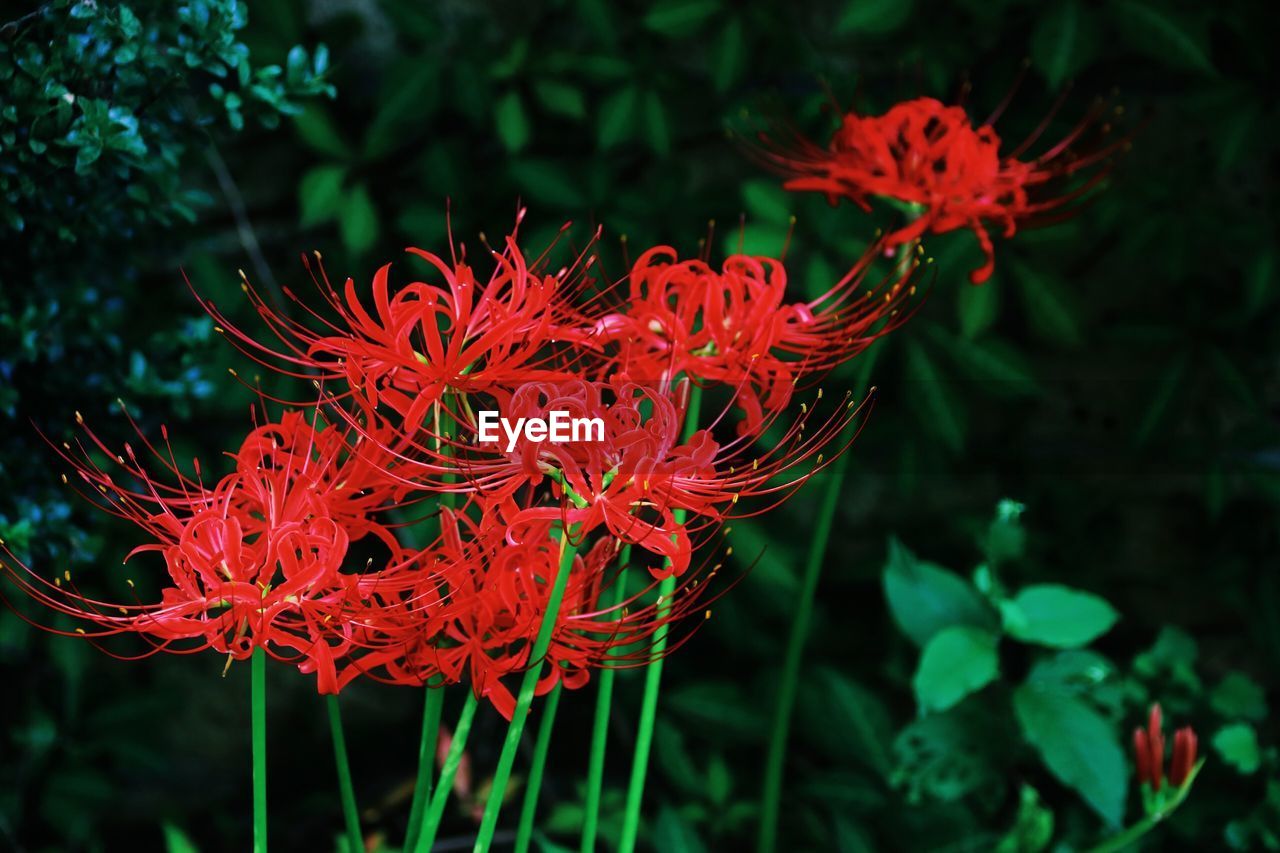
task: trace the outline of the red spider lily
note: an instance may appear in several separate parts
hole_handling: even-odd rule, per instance
[[[543,619],[559,565],[561,544],[554,520],[540,519],[516,528],[505,525],[490,511],[477,520],[445,509],[441,539],[414,557],[415,569],[382,577],[369,608],[354,607],[349,622],[361,628],[367,648],[353,653],[341,680],[350,680],[355,671],[389,683],[423,685],[440,674],[446,683],[469,682],[473,691],[510,720],[516,701],[506,680],[536,663],[528,658]],[[588,683],[590,669],[603,665],[619,666],[648,661],[646,641],[660,628],[705,605],[706,584],[692,579],[681,586],[677,606],[664,613],[656,604],[640,605],[646,590],[610,608],[598,610],[595,602],[608,582],[621,582],[606,570],[615,560],[618,542],[604,538],[587,552],[575,555],[545,659],[552,664],[535,688],[539,696],[560,684],[571,690]]]
[[[923,97],[897,104],[882,116],[863,116],[850,110],[825,149],[790,131],[777,140],[761,133],[766,163],[792,177],[785,184],[787,189],[824,192],[833,203],[846,197],[867,211],[873,196],[910,206],[916,218],[888,235],[885,243],[890,247],[909,243],[927,232],[942,233],[960,228],[972,229],[987,260],[969,275],[975,285],[987,281],[994,268],[994,249],[987,227],[998,226],[1006,238],[1013,236],[1018,226],[1063,213],[1064,208],[1082,197],[1105,177],[1106,169],[1097,169],[1078,187],[1062,189],[1063,179],[1097,166],[1116,149],[1116,144],[1101,145],[1078,157],[1071,149],[1101,117],[1101,108],[1092,109],[1064,138],[1033,158],[1021,159],[1044,132],[1057,111],[1057,105],[1025,142],[1008,151],[989,122],[976,127],[962,106],[946,106],[935,99]]]
[[[173,477],[177,484],[160,483],[141,466],[131,445],[115,459],[135,488],[120,484],[96,464],[82,444],[83,460],[64,451],[103,508],[140,526],[151,541],[133,549],[124,562],[143,552],[159,552],[166,568],[157,602],[109,602],[82,593],[71,581],[70,572],[50,582],[15,559],[4,566],[21,589],[52,610],[92,623],[97,630],[74,632],[94,639],[123,634],[140,635],[152,645],[148,654],[164,651],[184,653],[206,648],[243,660],[259,647],[292,660],[304,672],[318,672],[322,692],[338,690],[335,660],[348,642],[326,626],[363,595],[361,576],[342,571],[350,540],[372,534],[399,552],[392,535],[369,518],[370,511],[392,495],[371,466],[332,428],[318,431],[299,413],[291,413],[250,433],[234,456],[235,469],[208,488],[197,478],[184,476],[170,451],[166,457],[140,434],[145,446]],[[86,427],[91,447],[106,452],[106,445]]]
[[[1152,704],[1147,729],[1135,729],[1133,738],[1138,782],[1156,792],[1162,791],[1165,748],[1165,739],[1162,729],[1162,714],[1159,704]],[[1187,782],[1196,763],[1197,739],[1191,727],[1182,727],[1175,732],[1173,751],[1168,777],[1171,786],[1176,789],[1183,787]]]
[[[201,303],[240,350],[287,375],[309,379],[326,386],[342,382],[371,409],[388,408],[403,420],[403,432],[411,435],[447,396],[535,378],[570,375],[564,362],[574,357],[565,342],[579,337],[585,324],[575,300],[589,282],[587,275],[596,257],[582,252],[570,267],[547,273],[547,253],[529,260],[516,242],[522,211],[501,252],[488,250],[493,266],[488,280],[481,280],[466,259],[466,246],[454,247],[451,234],[449,260],[415,247],[406,251],[427,263],[439,277],[438,284],[418,280],[391,292],[389,263],[379,269],[372,280],[373,313],[365,307],[353,280],[348,278],[340,297],[320,266],[312,281],[336,317],[328,318],[306,307],[290,290],[285,293],[309,315],[312,325],[293,319],[280,307],[271,305],[245,282],[242,286],[270,331],[280,340],[277,348],[260,342],[233,325],[210,300]]]
[[[806,404],[775,445],[765,450],[753,450],[751,433],[721,444],[709,429],[698,430],[685,442],[681,438],[686,413],[680,389],[647,386],[617,378],[611,381],[530,382],[502,397],[501,410],[506,420],[545,418],[555,410],[599,419],[603,425],[601,440],[560,444],[519,437],[515,440],[481,441],[475,420],[467,412],[461,416],[458,437],[443,439],[441,449],[433,450],[430,442],[418,447],[427,461],[400,464],[417,467],[410,478],[428,488],[465,493],[499,505],[505,522],[516,528],[528,520],[558,520],[587,534],[603,526],[611,536],[666,558],[671,564],[657,572],[679,574],[689,564],[692,534],[740,514],[757,514],[781,502],[846,448],[833,444],[845,425],[864,411],[846,397],[835,412],[809,429],[815,413]],[[553,504],[515,503],[515,494],[549,484],[556,499]],[[769,506],[742,513],[736,509],[740,498],[768,498]],[[700,516],[701,520],[683,524],[676,521],[676,509]],[[759,429],[771,427],[779,413],[770,413]]]
[[[918,261],[869,283],[872,262],[883,252],[878,242],[828,291],[812,301],[787,303],[784,263],[773,258],[731,255],[718,271],[702,260],[679,260],[675,249],[660,246],[644,252],[629,271],[630,298],[619,310],[598,320],[595,339],[616,351],[606,369],[640,382],[668,384],[680,375],[699,383],[714,382],[735,387],[746,418],[739,428],[755,433],[765,410],[778,411],[787,407],[798,379],[805,374],[820,374],[851,358],[906,319],[902,302],[916,291],[912,280]]]

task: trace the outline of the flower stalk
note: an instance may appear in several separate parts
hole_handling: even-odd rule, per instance
[[[326,697],[328,714],[338,776],[340,796],[349,849],[354,853],[362,853],[364,846],[345,740],[338,695],[331,694]]]

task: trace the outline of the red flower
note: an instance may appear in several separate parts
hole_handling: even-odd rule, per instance
[[[717,271],[702,260],[679,260],[675,250],[664,246],[645,251],[631,268],[629,301],[597,322],[595,339],[612,353],[604,369],[641,383],[668,384],[681,375],[699,383],[719,383],[734,389],[747,417],[740,429],[756,432],[765,410],[776,412],[785,408],[800,377],[821,374],[851,358],[906,319],[901,305],[916,290],[911,281],[916,263],[869,282],[871,264],[883,251],[877,243],[829,291],[808,302],[786,302],[787,273],[780,259],[733,255]]]
[[[1147,729],[1138,728],[1134,732],[1134,747],[1138,780],[1140,784],[1148,786],[1156,793],[1162,789],[1165,748],[1165,740],[1162,728],[1162,716],[1159,704],[1152,704]],[[1181,788],[1187,781],[1196,761],[1197,739],[1191,727],[1183,727],[1175,732],[1173,755],[1169,770],[1169,781],[1174,788]]]
[[[344,654],[349,639],[327,627],[361,596],[361,576],[342,571],[351,539],[371,534],[399,551],[391,534],[368,516],[391,492],[336,428],[316,429],[298,412],[251,432],[235,455],[236,469],[208,488],[202,483],[197,462],[195,480],[184,475],[170,452],[166,455],[139,437],[172,476],[175,485],[157,481],[143,468],[130,444],[116,460],[135,488],[119,484],[85,453],[82,460],[63,452],[104,508],[139,525],[151,541],[135,548],[124,561],[147,551],[161,555],[165,567],[155,602],[144,603],[132,578],[125,581],[135,596],[131,601],[108,602],[82,593],[67,574],[50,582],[16,560],[4,566],[24,591],[54,610],[98,626],[92,633],[77,628],[75,634],[96,638],[125,634],[139,635],[151,645],[148,654],[164,651],[183,653],[206,648],[243,660],[257,647],[297,664],[302,671],[318,673],[322,693],[339,689],[334,659]],[[85,427],[90,443],[104,451],[107,447]]]
[[[910,206],[916,218],[886,237],[889,247],[908,243],[927,232],[942,233],[959,228],[972,229],[987,259],[970,277],[976,285],[989,279],[994,267],[994,250],[987,228],[997,226],[1006,238],[1014,235],[1018,226],[1057,211],[1082,196],[1105,176],[1105,170],[1097,170],[1083,185],[1064,191],[1053,186],[1074,173],[1097,166],[1117,146],[1103,145],[1082,156],[1074,156],[1070,148],[1099,119],[1100,109],[1093,110],[1063,139],[1034,158],[1020,159],[1045,130],[1052,113],[1024,143],[1009,151],[990,124],[975,126],[962,107],[945,105],[931,98],[919,98],[896,105],[882,116],[862,116],[850,111],[825,149],[793,133],[779,142],[762,133],[765,162],[792,177],[785,183],[787,189],[820,191],[831,199],[848,198],[867,211],[872,196]]]
[[[231,324],[210,300],[201,302],[240,350],[285,374],[318,382],[325,387],[342,382],[371,409],[388,408],[403,420],[402,432],[408,437],[432,415],[439,416],[439,404],[445,396],[510,385],[517,381],[571,375],[566,365],[574,356],[563,342],[577,338],[591,325],[582,319],[574,303],[596,258],[582,253],[571,266],[552,273],[545,271],[546,254],[531,260],[519,248],[514,230],[500,251],[488,250],[493,267],[487,279],[480,279],[466,258],[466,248],[451,245],[449,260],[415,247],[406,251],[430,266],[437,281],[415,281],[391,292],[389,263],[378,270],[372,281],[373,313],[367,310],[352,278],[346,281],[342,297],[333,289],[322,267],[314,284],[337,318],[329,319],[305,307],[317,329],[297,321],[264,299],[245,282],[243,286],[268,328],[281,341],[278,348],[260,342]],[[302,304],[288,289],[285,295]]]

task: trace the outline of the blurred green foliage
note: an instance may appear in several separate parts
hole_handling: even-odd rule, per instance
[[[460,241],[509,228],[519,199],[531,209],[521,239],[539,249],[571,218],[575,247],[603,222],[603,274],[616,277],[643,247],[667,241],[692,255],[714,219],[713,250],[779,252],[796,215],[787,258],[797,294],[820,292],[894,216],[784,193],[734,142],[763,116],[784,115],[817,137],[830,131],[829,94],[869,112],[922,93],[950,100],[970,82],[966,104],[981,117],[1015,89],[997,130],[1016,142],[1064,100],[1045,137],[1060,138],[1101,94],[1126,109],[1113,120],[1134,142],[1104,189],[1070,221],[997,243],[997,275],[981,289],[965,283],[978,252],[963,233],[928,241],[939,276],[920,314],[878,348],[876,408],[857,444],[820,590],[787,766],[783,849],[1029,851],[1089,844],[1138,812],[1126,737],[1148,701],[1161,700],[1169,720],[1196,726],[1209,761],[1191,797],[1158,836],[1161,849],[1280,848],[1276,739],[1268,720],[1280,669],[1280,460],[1275,271],[1277,65],[1262,4],[1067,0],[823,0],[797,5],[707,0],[400,3],[348,0],[241,5],[219,2],[10,4],[0,18],[0,277],[1,535],[43,567],[111,565],[135,542],[54,489],[52,458],[26,420],[59,437],[76,408],[113,439],[127,435],[113,398],[123,396],[148,428],[166,419],[184,454],[211,458],[244,432],[246,394],[225,372],[246,362],[214,340],[178,270],[243,320],[236,268],[271,286],[301,279],[297,252],[319,247],[331,272],[364,282],[407,243],[443,250],[446,198]],[[74,642],[41,637],[7,612],[0,616],[0,668],[11,698],[0,712],[0,837],[26,849],[113,849],[123,843],[238,850],[248,837],[246,674],[201,659],[118,663]],[[751,838],[774,684],[817,498],[816,483],[775,515],[733,525],[734,558],[753,570],[667,668],[644,837],[659,850],[740,849]],[[273,831],[280,849],[327,849],[340,826],[320,705],[309,684],[284,670],[271,673]],[[402,837],[420,701],[414,692],[361,684],[344,695],[357,788],[371,834]],[[572,844],[580,813],[592,691],[566,695],[545,787],[541,842]],[[616,838],[638,679],[622,673],[601,836]],[[499,723],[482,715],[472,739],[477,789],[494,760]],[[464,837],[473,823],[455,812],[445,833]]]

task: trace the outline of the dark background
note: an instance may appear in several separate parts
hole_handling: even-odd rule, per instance
[[[939,278],[919,315],[882,346],[873,376],[880,398],[854,453],[821,583],[788,760],[782,849],[1040,849],[1027,826],[1053,814],[1053,844],[1084,846],[1108,834],[1100,819],[1019,734],[1008,696],[1043,653],[1005,643],[998,682],[922,725],[910,685],[918,653],[891,620],[880,580],[891,534],[919,556],[966,575],[991,554],[987,525],[1002,497],[1024,503],[1025,551],[1001,566],[1004,583],[1060,582],[1104,596],[1122,617],[1094,646],[1098,676],[1084,697],[1108,723],[1108,737],[1076,749],[1119,750],[1149,701],[1160,698],[1174,723],[1196,725],[1208,762],[1188,802],[1159,834],[1160,847],[1274,849],[1280,845],[1276,734],[1267,714],[1280,662],[1280,589],[1276,575],[1280,461],[1275,262],[1276,60],[1265,4],[1000,0],[770,4],[725,0],[379,3],[374,0],[254,4],[247,19],[220,2],[94,4],[5,3],[0,23],[0,537],[41,572],[105,573],[138,542],[59,487],[59,466],[30,423],[61,436],[78,408],[108,440],[129,438],[114,399],[122,396],[150,431],[165,422],[187,452],[212,460],[244,435],[249,397],[226,373],[252,367],[214,335],[179,273],[244,320],[237,268],[267,289],[306,281],[298,253],[318,247],[331,274],[363,282],[408,244],[443,252],[445,198],[460,240],[506,232],[520,198],[529,208],[525,245],[539,247],[569,218],[580,243],[599,222],[606,273],[622,274],[621,234],[633,251],[664,241],[691,255],[715,218],[714,251],[778,252],[791,214],[799,217],[787,259],[799,295],[851,262],[892,215],[787,194],[730,139],[763,117],[784,113],[821,138],[827,94],[872,113],[919,94],[953,101],[967,79],[971,112],[982,118],[1023,78],[997,130],[1016,141],[1072,86],[1045,139],[1060,138],[1100,95],[1124,109],[1117,132],[1135,134],[1104,190],[1069,222],[997,242],[997,274],[981,289],[966,284],[979,256],[967,234],[929,239]],[[31,629],[7,610],[0,617],[0,846],[24,850],[247,849],[249,834],[248,671],[209,655],[125,663]],[[742,849],[753,836],[769,711],[820,489],[807,488],[782,511],[734,529],[743,565],[764,554],[697,637],[667,663],[644,837],[662,849]],[[310,680],[276,666],[269,673],[271,824],[276,849],[330,849],[341,826],[323,706]],[[393,849],[402,835],[416,754],[420,691],[357,683],[342,695],[364,825]],[[575,846],[594,689],[565,696],[543,795],[543,841]],[[632,671],[620,677],[602,837],[615,838],[641,679]],[[472,787],[479,790],[495,760],[503,721],[483,708],[471,740]],[[465,843],[475,824],[459,809],[441,835]]]

